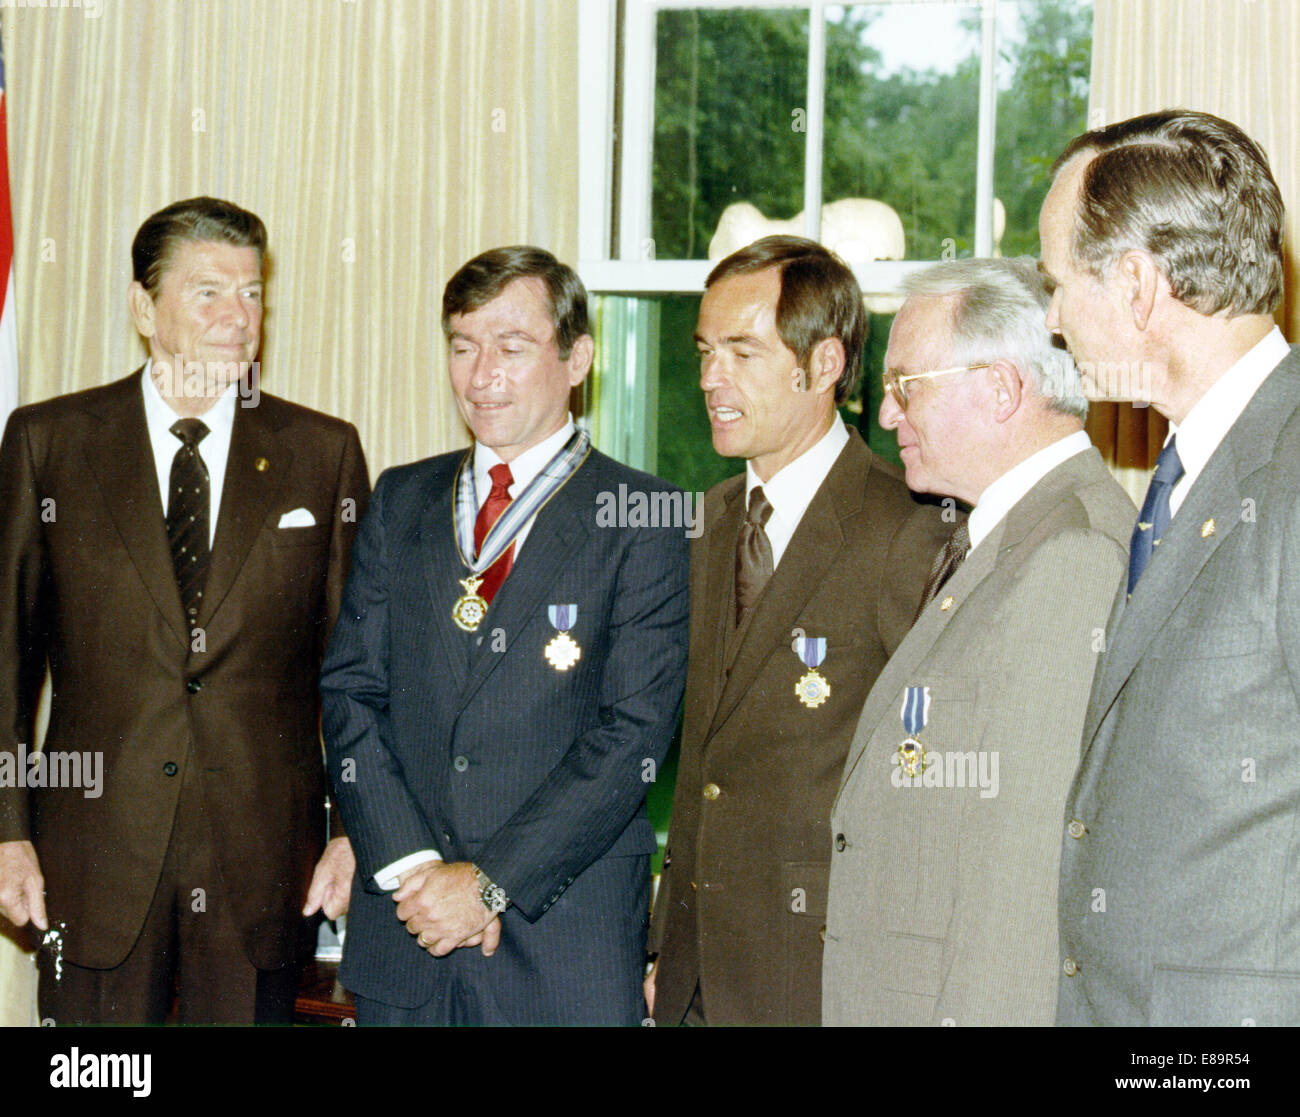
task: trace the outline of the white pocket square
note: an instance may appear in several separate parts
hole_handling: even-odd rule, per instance
[[[282,515],[278,524],[278,528],[297,528],[314,526],[317,522],[311,512],[306,507],[300,507]]]

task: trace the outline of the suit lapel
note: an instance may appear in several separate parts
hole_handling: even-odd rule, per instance
[[[892,704],[899,693],[908,685],[927,685],[920,672],[946,628],[959,613],[963,604],[1000,565],[1014,561],[1014,551],[1067,495],[1107,473],[1098,451],[1093,448],[1068,458],[1046,474],[1015,504],[971,553],[944,586],[938,601],[952,597],[952,605],[946,610],[932,602],[916,622],[885,667],[865,702],[859,729],[852,744],[841,785],[842,792],[876,730],[894,723],[902,736],[901,710]]]
[[[197,624],[204,628],[228,595],[265,522],[272,512],[292,465],[292,453],[277,436],[264,408],[236,407],[229,455],[226,468],[209,573]]]
[[[939,601],[951,597],[954,603],[946,610],[932,602],[913,625],[873,685],[866,701],[846,762],[840,788],[842,794],[876,732],[895,724],[900,742],[903,738],[901,710],[894,706],[894,698],[906,686],[927,684],[920,671],[941,636],[964,602],[994,570],[1001,555],[1023,539],[1029,523],[1027,517],[1016,516],[1016,523],[1010,523],[1010,513],[957,569],[943,587]]]
[[[152,451],[145,418],[139,370],[135,375],[117,383],[121,391],[102,399],[92,412],[103,426],[81,446],[88,464],[97,481],[104,502],[137,571],[154,602],[178,640],[187,645],[189,641],[183,622],[183,610],[170,553]]]
[[[1102,661],[1090,701],[1084,737],[1085,755],[1103,721],[1149,646],[1213,554],[1242,522],[1242,493],[1249,490],[1248,478],[1270,462],[1281,428],[1300,405],[1300,351],[1294,349],[1264,381],[1193,484],[1129,601],[1116,609],[1116,620],[1109,632],[1110,646]]]
[[[864,446],[851,440],[841,452],[800,521],[782,559],[760,597],[746,628],[732,652],[731,669],[722,684],[717,708],[709,732],[714,734],[746,694],[775,648],[791,649],[796,619],[818,586],[823,572],[835,563],[845,541],[840,518],[860,510],[866,485],[867,456]],[[734,579],[735,547],[744,506],[743,483],[728,514],[719,521],[719,538],[711,555],[716,576]],[[719,587],[719,596],[731,600],[734,589],[723,595]]]
[[[596,475],[594,450],[574,475],[551,498],[537,514],[518,557],[494,599],[480,630],[486,637],[472,652],[467,677],[460,691],[459,708],[464,708],[505,657],[494,653],[486,634],[497,628],[504,630],[508,640],[514,639],[535,615],[556,578],[576,557],[589,534],[579,511],[595,507],[594,485]]]
[[[462,591],[457,582],[470,574],[461,561],[456,545],[454,522],[454,495],[459,466],[448,484],[441,478],[435,478],[420,511],[421,560],[433,618],[432,628],[437,634],[445,662],[453,675],[453,693],[462,693],[467,672],[467,642],[470,638],[451,619],[451,608]],[[460,466],[472,467],[470,459],[472,448],[461,459]]]

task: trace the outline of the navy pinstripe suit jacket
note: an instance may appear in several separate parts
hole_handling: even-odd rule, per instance
[[[644,812],[644,794],[668,748],[683,691],[686,665],[688,545],[683,528],[597,526],[602,493],[676,491],[595,451],[541,510],[477,633],[462,632],[450,617],[466,572],[454,547],[452,494],[461,451],[384,472],[354,547],[354,564],[322,675],[323,720],[331,776],[358,862],[341,975],[346,987],[363,996],[403,1008],[425,1004],[443,982],[470,982],[501,1018],[517,1023],[637,1023],[644,1015],[641,987],[653,830]],[[471,947],[434,959],[408,934],[372,874],[408,854],[434,847],[449,861],[472,860],[505,889],[513,904],[502,916],[502,945],[491,959]],[[546,607],[552,604],[577,604],[577,621],[569,632],[583,649],[578,663],[561,673],[543,655],[555,632]]]

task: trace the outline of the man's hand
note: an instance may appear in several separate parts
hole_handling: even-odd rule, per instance
[[[658,960],[651,965],[643,983],[644,995],[647,1011],[647,1016],[653,1017],[655,1000],[655,988]]]
[[[431,862],[416,867],[402,876],[402,882],[392,896],[397,903],[396,915],[421,945],[435,956],[443,956],[460,946],[481,945],[485,957],[495,952],[500,938],[500,921],[482,903],[478,881],[469,862],[444,863]]]
[[[34,846],[27,840],[0,842],[0,912],[17,927],[23,927],[29,920],[42,931],[49,930],[44,898],[44,883]]]
[[[339,837],[329,842],[315,868],[303,912],[303,916],[310,916],[321,910],[330,921],[336,919],[347,912],[350,899],[350,893],[356,862],[348,837]]]

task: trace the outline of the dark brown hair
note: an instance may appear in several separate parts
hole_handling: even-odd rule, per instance
[[[835,402],[840,405],[848,399],[859,376],[867,328],[867,317],[861,290],[850,268],[840,257],[815,241],[790,235],[766,236],[726,257],[713,268],[706,281],[707,288],[728,277],[778,268],[781,289],[776,310],[776,328],[784,344],[794,353],[805,372],[816,344],[829,338],[839,338],[845,351],[845,366],[835,388]]]
[[[492,249],[470,260],[454,274],[445,287],[442,304],[442,329],[446,338],[450,339],[452,315],[471,313],[497,297],[510,282],[522,278],[539,278],[545,285],[550,316],[560,359],[567,360],[576,341],[589,332],[586,289],[575,272],[546,250],[531,246],[510,246]]]
[[[179,244],[188,241],[212,241],[257,249],[260,263],[265,257],[267,241],[266,227],[258,216],[229,202],[205,196],[172,203],[146,219],[137,232],[132,245],[133,278],[143,285],[152,298],[157,295],[162,275]]]

